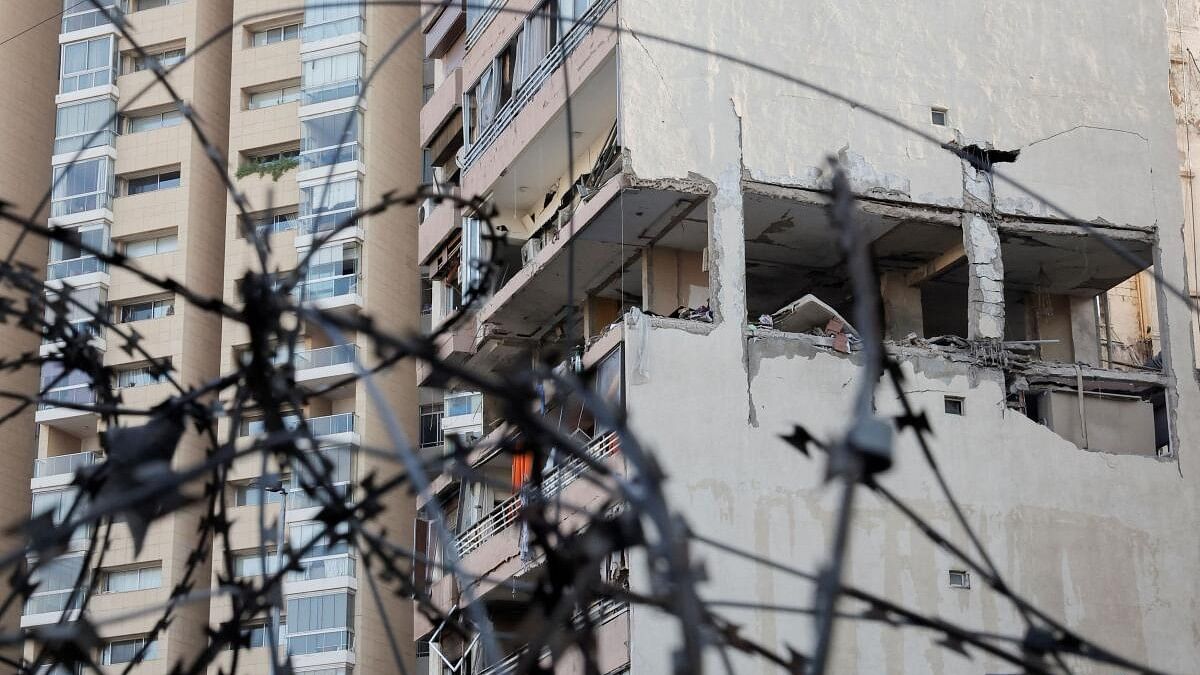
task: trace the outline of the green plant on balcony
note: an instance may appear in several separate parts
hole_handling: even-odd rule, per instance
[[[240,166],[236,173],[236,177],[240,179],[255,173],[260,177],[270,175],[274,181],[278,181],[281,176],[287,172],[298,167],[299,161],[297,157],[291,156],[289,157],[282,157],[266,161],[252,160]]]

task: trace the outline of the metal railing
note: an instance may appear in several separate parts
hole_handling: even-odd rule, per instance
[[[351,433],[357,431],[357,416],[353,413],[343,413],[326,416],[309,418],[308,426],[313,436],[319,437],[343,433]]]
[[[307,424],[312,435],[318,437],[334,434],[354,432],[357,428],[357,416],[353,413],[342,413],[331,415],[308,418]],[[260,419],[244,421],[239,436],[253,436],[266,433],[265,422]],[[299,424],[299,418],[294,415],[284,415],[284,427],[290,430],[296,429]]]
[[[297,285],[294,292],[298,301],[303,302],[320,300],[328,298],[350,295],[358,292],[359,274],[349,274],[329,278],[304,281]]]
[[[47,268],[47,278],[53,280],[97,272],[107,272],[107,263],[96,256],[85,256],[77,258],[50,263]]]
[[[293,361],[295,371],[352,363],[358,358],[358,346],[353,343],[306,350],[296,350]]]
[[[602,625],[628,611],[629,607],[628,603],[621,603],[610,600],[601,600],[588,607],[586,612],[593,625]],[[528,650],[528,646],[523,646],[502,660],[492,664],[480,671],[478,675],[513,675],[521,659]],[[551,657],[551,651],[548,647],[544,648],[539,661]],[[584,612],[576,612],[576,618],[581,618]]]
[[[493,536],[506,529],[516,521],[521,507],[522,494],[518,493],[501,503],[475,523],[463,531],[454,541],[460,558],[466,557]],[[549,499],[561,494],[568,486],[588,470],[588,464],[580,458],[572,458],[544,475],[542,487],[542,497]],[[586,453],[592,460],[601,461],[617,452],[619,444],[616,434],[609,432],[595,439],[587,446]]]
[[[34,474],[35,478],[75,473],[79,468],[103,461],[103,454],[98,451],[86,451],[78,453],[35,459]]]

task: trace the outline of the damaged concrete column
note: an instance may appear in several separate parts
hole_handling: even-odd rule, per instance
[[[967,209],[962,222],[963,243],[968,263],[969,288],[968,293],[968,339],[1003,340],[1005,326],[1004,277],[999,234],[993,219],[992,180],[990,173],[983,171],[964,161],[964,198]]]

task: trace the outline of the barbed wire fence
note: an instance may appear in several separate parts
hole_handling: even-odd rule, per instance
[[[237,281],[237,302],[198,292],[177,280],[147,271],[123,253],[85,244],[75,234],[0,205],[0,220],[22,232],[0,269],[0,281],[13,301],[0,303],[0,317],[57,346],[52,350],[4,356],[0,370],[38,368],[55,374],[36,392],[0,391],[17,404],[1,424],[42,403],[97,414],[104,461],[78,470],[73,483],[79,497],[58,515],[43,512],[18,528],[26,543],[0,557],[11,584],[0,611],[26,602],[46,572],[85,530],[89,541],[67,605],[81,610],[34,628],[0,627],[0,645],[33,645],[31,660],[5,662],[20,672],[41,673],[48,667],[106,673],[96,658],[105,626],[137,616],[156,616],[150,639],[165,630],[185,606],[222,596],[230,599],[230,619],[208,627],[207,648],[168,667],[172,673],[205,673],[230,651],[232,673],[249,647],[246,629],[269,615],[267,644],[277,645],[284,582],[318,544],[346,546],[363,561],[366,590],[381,605],[385,596],[405,597],[443,634],[479,644],[487,664],[503,658],[498,632],[474,591],[476,576],[462,568],[451,521],[431,491],[437,477],[490,483],[469,460],[473,447],[459,439],[444,456],[429,458],[412,445],[403,413],[390,409],[375,379],[401,363],[420,362],[443,381],[482,393],[501,410],[509,432],[493,443],[495,453],[532,456],[531,484],[523,489],[515,520],[529,532],[530,558],[543,561],[531,577],[491,580],[520,597],[528,641],[510,672],[550,672],[571,653],[581,658],[586,672],[600,674],[594,608],[605,603],[647,606],[669,615],[679,630],[674,660],[676,673],[702,673],[713,654],[725,672],[733,672],[733,651],[767,660],[789,673],[828,673],[835,630],[843,622],[867,622],[929,633],[933,642],[967,655],[986,655],[1029,673],[1064,674],[1086,662],[1142,673],[1157,672],[1086,638],[1035,605],[1008,583],[964,514],[936,459],[932,426],[907,396],[903,373],[887,352],[878,320],[879,286],[866,233],[844,171],[831,159],[830,220],[837,227],[856,301],[854,317],[865,347],[853,418],[841,438],[819,439],[800,425],[784,440],[805,456],[821,453],[841,494],[827,562],[817,571],[743,550],[694,530],[663,489],[669,471],[630,429],[623,410],[614,408],[590,386],[594,373],[555,370],[553,361],[505,372],[484,371],[439,357],[437,339],[463,322],[498,286],[505,233],[486,199],[448,194],[434,186],[395,186],[319,235],[291,271],[274,268],[270,237],[257,228],[254,216],[273,205],[248,203],[194,107],[171,84],[169,75],[206,50],[220,47],[235,27],[282,11],[244,16],[190,49],[178,64],[163,67],[137,41],[131,18],[97,0],[80,0],[103,12],[154,73],[154,83],[123,98],[110,124],[153,88],[169,94],[234,204],[242,235],[255,249],[255,267]],[[297,294],[316,252],[342,232],[396,209],[427,201],[448,201],[481,219],[485,256],[469,263],[477,273],[452,317],[428,334],[389,333],[369,314],[350,316],[318,308]],[[134,326],[120,323],[68,286],[49,290],[37,271],[13,263],[18,248],[29,238],[66,243],[245,332],[247,349],[236,368],[202,383],[180,382],[171,362],[153,357]],[[856,496],[863,488],[874,493],[1013,606],[1026,626],[1023,634],[996,635],[916,611],[845,581]],[[100,621],[87,612],[117,522],[125,524],[139,550],[151,525],[185,509],[202,513],[194,550],[164,602]],[[393,470],[369,474],[347,493],[303,413],[307,398],[360,381],[388,432],[388,445],[358,449]],[[696,548],[720,550],[753,565],[811,582],[813,602],[805,606],[703,598]],[[1067,212],[972,154],[850,98],[796,76],[666,35],[637,32],[635,37],[702,53],[846,103],[963,160],[1061,213]],[[355,357],[355,374],[311,394],[297,386],[294,363],[305,328],[320,330],[341,344],[348,333],[370,346],[372,366]],[[244,578],[235,575],[233,525],[224,490],[235,461],[259,462],[257,525],[261,576]],[[924,462],[969,546],[937,528],[878,479],[896,462]],[[267,552],[285,525],[268,522],[267,492],[289,467],[301,491],[319,507],[322,536]],[[102,328],[109,347],[144,359],[173,392],[153,406],[128,406],[92,335]],[[815,630],[812,653],[760,642],[723,614],[732,608],[810,616]],[[546,390],[556,403],[576,399],[609,433],[627,468],[622,472],[539,413]],[[388,504],[397,495],[420,498],[441,550],[420,550],[394,536]],[[600,509],[579,509],[562,500],[562,485],[542,471],[554,458],[606,494]],[[357,94],[361,101],[374,78],[437,7],[417,0],[369,1],[367,5],[419,6],[424,13],[387,45]],[[601,574],[608,556],[641,552],[651,584],[642,590]],[[418,571],[431,567],[454,577],[462,596],[456,607],[440,607]],[[892,419],[879,416],[871,403],[883,380],[890,381],[904,413]],[[91,383],[94,401],[61,400],[52,391],[77,373]],[[386,626],[397,673],[411,672],[401,655],[415,637]],[[1136,256],[1083,220],[1066,218],[1139,267]],[[894,456],[894,436],[907,433],[916,438],[922,458]],[[185,436],[204,443],[204,459],[189,464],[176,455]],[[262,432],[239,444],[239,430],[248,419],[261,420]],[[271,649],[271,672],[290,672],[289,656]],[[1153,271],[1162,288],[1191,305],[1189,294]],[[128,673],[146,658],[149,640],[123,670]],[[345,6],[359,2],[304,3],[289,9]],[[591,30],[631,31],[592,19]],[[349,119],[340,134],[339,156],[351,134]],[[568,104],[567,161],[574,157]],[[574,277],[569,279],[565,307],[573,307]],[[33,213],[41,213],[52,199],[53,185]],[[211,557],[216,583],[206,577]]]

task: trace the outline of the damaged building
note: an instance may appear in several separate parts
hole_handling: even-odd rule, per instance
[[[906,375],[906,393],[930,418],[938,463],[1006,580],[1049,614],[1123,655],[1171,672],[1193,670],[1200,657],[1194,634],[1196,535],[1189,531],[1197,495],[1185,461],[1200,431],[1192,310],[1154,280],[1192,289],[1181,199],[1163,7],[1143,0],[1070,0],[1065,3],[813,3],[681,0],[670,5],[642,0],[528,0],[442,7],[424,20],[427,100],[420,115],[427,179],[447,194],[484,197],[496,214],[489,220],[457,201],[430,199],[420,209],[418,262],[425,271],[429,326],[440,326],[458,311],[482,260],[499,261],[496,283],[438,343],[441,356],[498,373],[555,358],[568,370],[591,373],[598,393],[627,413],[633,429],[662,461],[668,496],[698,533],[802,569],[817,570],[827,549],[835,507],[821,460],[804,458],[779,438],[799,423],[822,439],[844,433],[862,364],[849,272],[828,210],[832,157],[848,174],[878,270],[886,348]],[[431,496],[450,517],[451,543],[418,515],[417,546],[435,558],[452,545],[474,584],[427,567],[421,579],[444,608],[480,602],[503,636],[503,654],[485,654],[469,636],[447,635],[416,612],[418,673],[507,673],[522,652],[512,592],[496,579],[525,578],[544,563],[526,554],[516,510],[531,467],[497,450],[509,429],[486,397],[423,372],[422,443],[433,451],[468,439],[479,480],[439,479]],[[1021,616],[989,590],[964,584],[962,566],[888,505],[868,495],[860,499],[847,578],[902,605],[991,633],[1023,634]],[[998,672],[1003,664],[934,647],[928,634],[848,621],[837,632],[832,672]],[[675,620],[648,608],[612,604],[594,608],[601,672],[670,673]],[[810,600],[813,585],[698,545],[692,554],[711,571],[702,595],[764,603]],[[936,526],[958,532],[911,434],[899,434],[886,484]],[[804,615],[736,609],[729,616],[765,645],[811,650],[812,626]],[[624,467],[615,439],[579,401],[540,410],[614,469]],[[569,462],[548,468],[542,482],[578,509],[601,508],[603,492]],[[646,566],[622,557],[605,566],[608,580],[646,591]],[[874,403],[880,415],[898,415],[900,400],[881,382]],[[774,672],[774,665],[740,656],[736,673]]]

